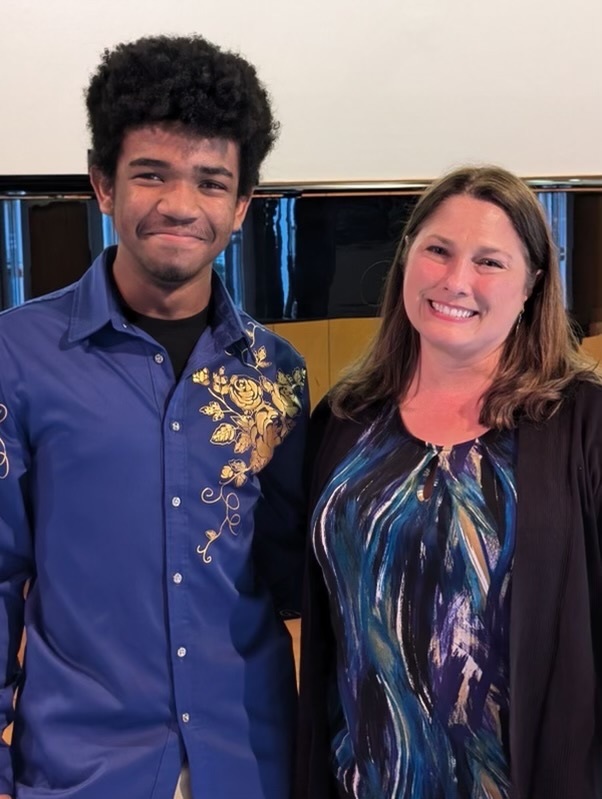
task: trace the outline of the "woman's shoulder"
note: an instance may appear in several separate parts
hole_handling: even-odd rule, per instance
[[[313,475],[309,483],[314,485],[314,490],[321,487],[338,464],[355,445],[363,433],[372,423],[378,414],[378,408],[369,408],[352,418],[343,417],[334,412],[331,403],[330,398],[327,394],[318,404],[312,412],[308,437],[307,454],[307,462],[308,471]]]
[[[565,402],[563,403],[570,412],[578,414],[584,414],[593,418],[598,418],[602,421],[602,382],[595,379],[587,379],[583,377],[579,377],[574,379],[567,388]]]
[[[345,416],[333,409],[330,396],[328,393],[320,401],[311,412],[310,427],[310,434],[323,441],[325,437],[342,437],[352,439],[357,439],[365,429],[371,425],[382,410],[382,406],[373,406],[351,416]]]

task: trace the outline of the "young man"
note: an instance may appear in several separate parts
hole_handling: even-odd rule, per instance
[[[298,608],[303,542],[300,472],[307,411],[304,363],[290,346],[236,309],[211,264],[243,221],[262,160],[273,144],[276,130],[266,94],[251,65],[197,37],[153,37],[107,51],[88,88],[87,103],[93,142],[91,177],[101,210],[113,217],[120,243],[102,254],[77,284],[0,315],[0,581],[4,722],[11,721],[14,686],[19,685],[12,749],[2,748],[0,794],[22,798],[167,799],[182,795],[202,799],[285,799],[289,794],[295,690],[290,638],[281,619]],[[28,641],[23,672],[16,665],[24,614]]]

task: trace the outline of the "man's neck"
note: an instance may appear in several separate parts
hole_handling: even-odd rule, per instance
[[[211,294],[211,283],[212,269],[209,268],[192,281],[180,284],[173,284],[154,283],[147,278],[142,279],[139,275],[120,270],[117,258],[113,266],[113,278],[118,291],[126,305],[136,312],[144,316],[169,320],[189,318],[199,313],[209,305]]]

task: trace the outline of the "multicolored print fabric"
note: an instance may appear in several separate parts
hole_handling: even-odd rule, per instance
[[[313,543],[328,587],[337,641],[337,675],[333,675],[332,718],[332,760],[341,798],[364,799],[508,799],[510,792],[507,744],[509,701],[508,654],[509,587],[514,547],[515,508],[514,463],[515,441],[512,431],[490,431],[478,439],[446,448],[419,441],[404,430],[396,405],[379,418],[335,470],[323,492],[313,518]]]
[[[201,500],[207,504],[223,503],[225,512],[223,520],[217,529],[205,530],[206,542],[198,545],[197,552],[205,563],[211,563],[213,557],[208,551],[226,529],[235,536],[240,522],[240,502],[237,492],[251,476],[261,471],[270,461],[275,449],[293,429],[296,418],[302,409],[302,396],[306,379],[306,370],[297,366],[289,375],[277,369],[275,374],[265,346],[256,346],[256,336],[261,327],[254,323],[249,323],[249,347],[255,361],[247,367],[255,374],[230,374],[224,365],[213,371],[203,367],[192,375],[193,382],[206,389],[211,399],[199,408],[199,412],[211,418],[216,425],[210,439],[211,444],[229,449],[234,457],[229,457],[220,469],[219,491],[207,486],[201,492]]]

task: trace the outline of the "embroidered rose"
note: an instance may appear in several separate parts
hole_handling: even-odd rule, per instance
[[[251,378],[240,376],[234,376],[230,378],[229,387],[229,393],[232,400],[239,408],[246,412],[253,412],[263,404],[263,393],[260,384],[255,380]]]
[[[222,504],[224,513],[223,518],[217,529],[205,530],[205,541],[196,548],[204,563],[210,564],[213,558],[208,552],[226,529],[235,536],[241,520],[239,512],[240,502],[238,492],[252,476],[260,471],[270,462],[275,450],[293,428],[302,405],[301,399],[306,375],[303,367],[295,367],[289,375],[279,370],[272,380],[261,371],[272,365],[266,347],[254,345],[256,332],[263,329],[252,322],[248,338],[249,347],[254,357],[254,363],[247,365],[256,372],[254,377],[227,374],[225,365],[210,373],[206,367],[194,373],[192,381],[205,387],[211,399],[198,409],[200,413],[210,418],[216,425],[210,438],[212,444],[230,449],[236,457],[229,459],[221,468],[219,475],[219,489],[209,485],[200,492],[201,501],[209,505]]]

